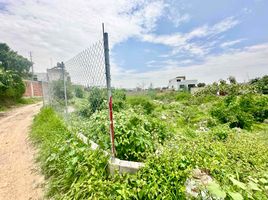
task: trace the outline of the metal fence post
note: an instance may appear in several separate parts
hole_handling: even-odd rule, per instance
[[[115,153],[114,136],[114,131],[113,118],[112,101],[111,81],[110,69],[109,54],[109,48],[108,37],[108,33],[104,32],[104,24],[102,24],[103,31],[103,35],[104,53],[105,67],[106,77],[106,81],[108,96],[108,106],[109,110],[110,126],[110,136],[112,148],[111,147],[112,155],[112,159],[116,158],[115,157]]]
[[[65,78],[66,80],[65,75],[65,66],[63,62],[62,61],[61,66],[63,75],[63,79],[64,91],[65,107],[65,114],[68,115],[68,110],[67,95],[67,89],[66,82]]]
[[[44,89],[44,82],[43,84],[44,81],[43,80],[41,81],[42,93],[43,107],[45,106],[45,97],[44,94],[45,96],[44,92],[45,94]]]

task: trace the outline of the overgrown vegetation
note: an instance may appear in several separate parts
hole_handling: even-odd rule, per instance
[[[3,99],[11,100],[20,99],[22,96],[25,90],[25,86],[23,82],[21,77],[19,75],[12,71],[4,71],[4,70],[0,68],[0,100],[5,100]]]
[[[30,76],[29,71],[30,68],[32,64],[30,61],[13,51],[4,43],[0,43],[0,110],[2,106],[2,109],[10,105],[14,104],[20,100],[22,96],[25,91],[25,86],[23,81],[22,78],[26,78]]]
[[[56,199],[190,199],[186,194],[186,182],[193,177],[193,169],[200,169],[213,178],[213,183],[198,189],[201,199],[201,191],[206,194],[208,199],[268,199],[268,193],[268,151],[268,126],[267,122],[268,114],[268,97],[251,84],[238,84],[234,78],[230,78],[228,83],[224,81],[207,86],[201,91],[194,95],[186,92],[158,92],[150,90],[150,94],[138,95],[128,95],[122,90],[113,90],[115,106],[114,112],[115,142],[118,158],[144,162],[146,166],[135,175],[119,174],[112,176],[107,173],[107,157],[100,151],[92,151],[75,138],[71,133],[82,132],[92,140],[99,144],[102,149],[110,151],[109,125],[106,96],[106,91],[99,89],[84,91],[84,97],[75,99],[73,103],[78,110],[69,117],[68,130],[61,119],[49,108],[45,108],[35,119],[32,132],[32,137],[40,146],[40,153],[39,157],[43,170],[49,181],[48,195]]]

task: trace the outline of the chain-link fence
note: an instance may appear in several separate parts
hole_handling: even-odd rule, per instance
[[[67,120],[67,123],[71,123],[72,118],[68,117],[77,109],[81,109],[81,104],[85,104],[87,106],[84,110],[85,114],[91,115],[95,112],[99,110],[107,109],[107,125],[109,125],[106,130],[109,130],[110,137],[112,145],[112,155],[115,156],[112,107],[112,101],[110,77],[109,52],[108,41],[108,34],[103,32],[103,40],[100,40],[95,43],[69,60],[65,62],[58,63],[57,66],[47,70],[47,83],[43,83],[44,102],[52,106],[57,111],[63,114]]]

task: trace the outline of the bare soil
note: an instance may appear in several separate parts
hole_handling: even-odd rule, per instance
[[[5,113],[1,113],[0,118],[0,200],[32,200],[43,199],[43,189],[44,179],[39,170],[39,166],[35,162],[35,157],[36,151],[28,138],[31,124],[32,124],[33,116],[39,112],[42,104],[38,103],[17,108]]]

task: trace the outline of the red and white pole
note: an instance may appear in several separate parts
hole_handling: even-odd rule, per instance
[[[102,24],[103,30],[103,35],[104,53],[105,66],[106,74],[106,81],[108,96],[109,117],[110,123],[110,137],[111,143],[112,159],[114,159],[116,154],[115,150],[114,139],[114,130],[113,117],[112,100],[111,81],[110,69],[109,54],[109,48],[108,37],[108,33],[104,32],[104,24]]]

